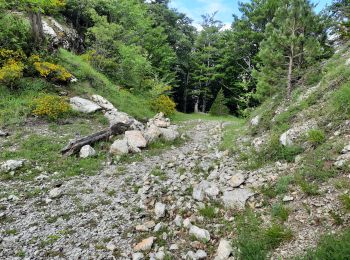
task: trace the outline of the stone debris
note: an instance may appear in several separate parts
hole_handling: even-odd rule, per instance
[[[189,234],[194,236],[195,238],[205,242],[210,241],[210,233],[206,230],[193,225],[190,227]]]
[[[80,158],[85,158],[92,157],[96,155],[96,151],[89,145],[86,145],[82,147],[80,151],[80,155],[79,153]]]
[[[89,100],[79,97],[74,97],[70,99],[70,104],[73,110],[75,110],[79,112],[90,114],[102,109],[100,106],[93,102]]]
[[[1,171],[6,172],[18,170],[20,168],[24,166],[25,160],[8,160],[1,164],[0,169]]]
[[[147,251],[151,249],[154,242],[156,238],[154,237],[151,237],[147,238],[143,240],[134,247],[134,250],[135,252],[140,251]]]
[[[254,195],[254,194],[251,190],[244,188],[242,189],[236,189],[232,191],[228,191],[224,192],[222,199],[224,204],[226,208],[240,209],[244,209],[246,202],[250,197]]]

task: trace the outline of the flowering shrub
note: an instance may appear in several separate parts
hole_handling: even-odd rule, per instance
[[[4,48],[0,49],[0,65],[2,65],[2,66],[10,60],[16,61],[18,62],[23,61],[26,57],[22,50],[15,51],[7,49],[2,49]]]
[[[64,116],[70,112],[70,105],[61,97],[54,95],[43,95],[33,101],[33,108],[32,113],[35,115],[42,117],[46,117],[52,120],[63,117]]]
[[[174,101],[169,97],[165,95],[161,95],[152,102],[152,109],[156,111],[157,112],[162,112],[166,115],[168,116],[175,113],[176,111],[176,105]]]
[[[4,83],[6,85],[10,85],[8,86],[12,87],[15,81],[23,76],[23,71],[24,67],[22,63],[14,60],[13,59],[9,59],[0,69],[0,82]]]
[[[73,77],[71,73],[70,73],[63,67],[62,66],[47,62],[43,62],[37,61],[33,63],[36,70],[42,77],[56,81],[66,82],[72,78]]]

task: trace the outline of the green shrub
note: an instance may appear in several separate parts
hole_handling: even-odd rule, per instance
[[[289,229],[288,229],[281,225],[277,224],[273,224],[273,225],[265,230],[264,235],[265,240],[268,247],[269,248],[271,249],[276,248],[282,243],[285,241],[291,240],[293,236],[292,231]]]
[[[226,101],[223,90],[221,89],[220,89],[215,100],[212,105],[209,112],[211,115],[220,116],[224,116],[229,114],[229,110],[227,106],[226,105]]]
[[[275,248],[285,241],[292,239],[292,234],[291,230],[285,228],[283,225],[275,224],[265,229],[261,227],[262,222],[260,218],[250,210],[244,212],[237,216],[237,238],[235,242],[237,249],[236,253],[239,259],[246,260],[267,259],[267,255],[269,251]]]
[[[287,221],[289,216],[290,210],[289,208],[284,207],[284,205],[280,203],[279,203],[272,205],[272,216],[277,218],[282,221]]]
[[[343,205],[343,207],[346,209],[344,210],[350,211],[350,195],[346,194],[344,194],[340,196],[340,200]]]
[[[320,129],[314,129],[309,131],[308,130],[307,137],[307,141],[311,143],[312,145],[316,146],[321,144],[325,142],[326,138],[326,135],[324,131]]]
[[[293,162],[296,156],[301,153],[303,152],[303,148],[299,146],[295,145],[289,146],[284,146],[280,143],[279,136],[280,135],[276,135],[272,136],[270,141],[263,151],[259,153],[261,157],[262,156],[266,158],[267,160],[272,161],[284,160],[288,162]]]
[[[212,219],[215,218],[216,214],[215,209],[215,207],[209,205],[205,205],[205,207],[204,207],[200,209],[199,208],[199,213],[204,217]]]
[[[33,108],[32,113],[35,115],[42,117],[46,117],[52,120],[53,120],[64,117],[66,115],[71,111],[70,106],[63,98],[58,96],[52,95],[43,95],[33,101]]]
[[[335,235],[326,235],[321,238],[318,245],[315,249],[310,249],[304,256],[298,257],[295,259],[304,260],[318,259],[321,260],[346,260],[350,259],[350,230],[348,229],[341,234]]]
[[[176,105],[174,101],[169,97],[165,95],[162,95],[152,101],[152,109],[157,112],[162,112],[166,115],[168,116],[174,114],[176,111]]]
[[[22,49],[24,50],[28,50],[28,46],[30,42],[30,25],[28,21],[21,15],[9,13],[0,16],[0,46],[7,49],[18,50]]]
[[[345,115],[347,116],[350,115],[350,83],[346,83],[348,84],[343,85],[339,90],[335,92],[333,98],[332,103],[337,113]]]

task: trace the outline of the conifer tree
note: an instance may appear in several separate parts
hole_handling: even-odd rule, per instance
[[[274,18],[271,23],[267,26],[265,34],[265,40],[262,41],[260,51],[258,55],[261,60],[259,71],[255,73],[258,81],[257,92],[259,98],[273,94],[281,89],[285,90],[287,99],[290,99],[294,84],[300,77],[304,69],[318,59],[322,54],[321,41],[324,31],[320,30],[320,22],[318,17],[313,11],[313,5],[307,0],[283,0],[280,6],[277,10]]]
[[[226,100],[224,94],[223,89],[221,88],[217,95],[217,96],[213,104],[212,105],[209,113],[212,115],[221,116],[227,115],[229,114],[229,110],[227,106],[226,105]]]

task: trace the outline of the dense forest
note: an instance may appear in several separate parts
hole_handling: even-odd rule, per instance
[[[120,0],[116,1],[96,0],[41,0],[13,0],[2,1],[0,19],[0,63],[1,67],[0,76],[1,83],[14,91],[18,90],[18,79],[24,77],[43,76],[57,82],[64,83],[69,76],[65,77],[64,71],[49,74],[48,64],[54,66],[60,44],[50,44],[45,38],[41,22],[42,16],[51,16],[74,28],[78,36],[68,49],[81,56],[112,82],[136,95],[142,95],[152,93],[151,97],[162,95],[171,97],[176,103],[178,111],[189,112],[208,112],[219,91],[223,91],[225,98],[221,101],[228,106],[231,113],[243,115],[266,98],[278,93],[289,99],[292,91],[301,81],[317,81],[318,69],[310,72],[309,68],[329,57],[334,51],[334,44],[349,38],[349,2],[345,0],[338,0],[321,13],[316,13],[313,4],[305,0],[253,0],[247,3],[239,3],[241,16],[235,16],[230,30],[223,30],[223,24],[215,18],[216,13],[203,15],[202,30],[196,30],[190,18],[176,10],[169,7],[169,0],[144,1],[140,0]],[[29,16],[30,24],[25,17]],[[45,58],[39,61],[39,56]]]

